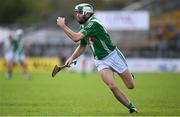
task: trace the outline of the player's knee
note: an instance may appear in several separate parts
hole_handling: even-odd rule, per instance
[[[109,89],[113,90],[117,88],[116,84],[110,83],[108,85]]]
[[[130,89],[134,89],[135,87],[135,85],[133,83],[132,85],[128,85],[127,88]]]

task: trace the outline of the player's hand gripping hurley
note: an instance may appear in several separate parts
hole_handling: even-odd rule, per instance
[[[54,78],[57,73],[63,69],[67,67],[70,67],[66,64],[62,66],[55,65],[53,70],[52,73],[52,77]],[[75,60],[70,64],[76,64],[78,62]]]

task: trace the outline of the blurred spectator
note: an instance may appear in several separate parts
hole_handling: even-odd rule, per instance
[[[161,57],[162,57],[167,49],[167,40],[165,38],[165,27],[160,23],[159,23],[156,28],[157,28],[156,31],[157,31],[156,34],[157,39],[159,44],[158,49],[158,56]]]
[[[172,23],[168,23],[166,26],[166,34],[167,32],[166,36],[167,34],[168,45],[168,49],[171,51],[175,51],[176,49],[176,44],[177,46],[176,41],[176,31],[177,33],[176,29],[177,30],[174,24]]]

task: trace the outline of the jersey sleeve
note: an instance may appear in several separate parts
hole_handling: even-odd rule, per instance
[[[85,39],[81,39],[83,40],[80,40],[80,45],[84,47],[88,44],[87,43]]]
[[[87,41],[88,41],[90,37],[94,36],[97,32],[98,27],[98,23],[96,22],[90,22],[87,26],[80,30],[80,32],[84,35],[84,39]]]

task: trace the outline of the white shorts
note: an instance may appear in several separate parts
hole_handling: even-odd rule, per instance
[[[109,68],[116,72],[120,74],[127,70],[128,68],[127,62],[126,62],[125,58],[121,52],[116,48],[116,49],[107,56],[104,58],[100,60],[96,60],[95,58],[95,65],[98,71],[101,71],[102,69]]]
[[[15,62],[16,63],[17,62],[24,61],[26,58],[24,54],[19,54],[21,55],[17,54],[16,54],[11,51],[5,53],[5,58],[7,62]]]
[[[13,62],[16,62],[25,61],[26,58],[24,54],[20,54],[20,55],[15,54],[14,57]]]
[[[6,52],[4,56],[5,56],[5,60],[8,62],[13,61],[13,52],[11,51],[7,51],[9,52]]]

